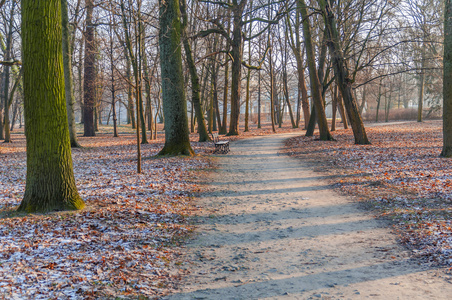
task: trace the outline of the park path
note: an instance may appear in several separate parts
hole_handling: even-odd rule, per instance
[[[452,290],[451,278],[441,269],[428,268],[409,258],[408,252],[397,244],[395,237],[384,222],[376,220],[349,198],[338,194],[321,174],[312,171],[312,167],[302,161],[278,153],[283,145],[283,141],[294,134],[282,134],[237,141],[231,144],[231,153],[217,158],[220,166],[213,181],[214,190],[200,200],[207,213],[200,217],[199,233],[186,247],[188,264],[183,265],[190,273],[183,281],[179,290],[164,299],[328,299],[451,299]]]

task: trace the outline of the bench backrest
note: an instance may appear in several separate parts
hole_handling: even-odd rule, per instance
[[[216,143],[220,140],[219,139],[218,133],[212,133],[213,142]]]

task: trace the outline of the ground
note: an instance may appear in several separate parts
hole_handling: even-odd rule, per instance
[[[390,230],[388,221],[378,220],[349,197],[340,195],[330,183],[330,177],[313,170],[314,165],[281,153],[285,140],[294,135],[284,134],[238,141],[231,146],[231,154],[218,159],[219,167],[211,185],[215,187],[213,191],[202,198],[203,212],[200,216],[198,234],[187,246],[185,267],[190,274],[185,278],[179,290],[165,299],[358,299],[366,298],[383,299],[448,299],[452,291],[451,278],[442,268],[420,263],[417,259],[411,257],[411,252],[399,244]]]
[[[452,239],[451,220],[452,160],[440,158],[441,144],[441,121],[430,121],[423,123],[399,123],[388,126],[367,125],[371,146],[354,146],[351,130],[339,130],[333,133],[338,142],[323,142],[303,136],[303,131],[286,127],[276,131],[287,135],[272,135],[269,125],[234,138],[231,154],[212,156],[213,144],[196,142],[196,134],[191,135],[192,145],[199,155],[191,157],[151,159],[163,145],[162,131],[151,144],[142,146],[143,174],[136,174],[136,147],[134,133],[123,125],[120,129],[120,138],[111,138],[111,128],[103,126],[97,137],[79,139],[84,148],[73,150],[74,170],[77,186],[87,205],[83,211],[25,215],[13,212],[23,196],[26,168],[24,135],[16,131],[13,136],[14,144],[0,144],[0,298],[35,299],[63,298],[68,299],[182,299],[259,299],[263,298],[280,299],[359,299],[368,297],[378,299],[442,299],[451,293]]]

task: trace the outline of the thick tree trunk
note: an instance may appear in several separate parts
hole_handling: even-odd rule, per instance
[[[30,212],[75,209],[80,209],[84,207],[84,203],[78,194],[73,173],[70,142],[65,97],[62,52],[61,5],[60,0],[37,1],[31,0],[22,0],[22,24],[24,84],[24,97],[27,149],[27,177],[24,197],[18,209],[20,211]]]
[[[75,115],[75,99],[73,89],[72,62],[72,54],[70,42],[70,38],[68,16],[68,5],[67,0],[61,0],[62,18],[62,39],[64,74],[65,82],[65,86],[66,104],[68,120],[69,128],[69,132],[71,144],[71,147],[81,147],[77,140],[76,130]]]
[[[159,39],[162,85],[163,109],[165,120],[165,145],[158,155],[193,155],[194,153],[190,144],[186,101],[184,87],[184,79],[182,69],[181,40],[180,35],[181,31],[179,0],[159,0],[160,26]]]
[[[355,144],[370,144],[364,126],[358,107],[357,103],[352,91],[351,82],[345,60],[340,43],[340,38],[337,30],[335,18],[326,0],[317,0],[323,13],[326,28],[326,32],[329,38],[328,47],[329,47],[336,78],[336,81],[339,87],[350,121],[353,131],[355,140]]]
[[[95,68],[96,53],[94,37],[94,26],[92,22],[92,17],[94,5],[93,4],[93,0],[86,0],[85,41],[85,49],[84,72],[84,136],[90,137],[91,136],[95,136],[95,126],[94,119],[96,90],[96,66]]]

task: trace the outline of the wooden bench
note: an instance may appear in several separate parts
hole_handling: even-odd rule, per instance
[[[218,133],[212,133],[213,142],[215,146],[214,154],[215,153],[227,154],[229,151],[229,141],[220,141],[219,138]]]

